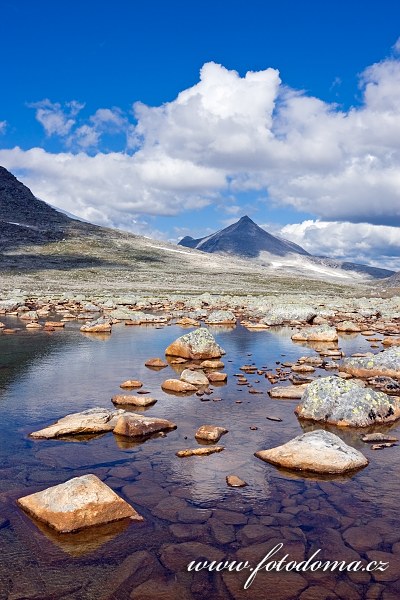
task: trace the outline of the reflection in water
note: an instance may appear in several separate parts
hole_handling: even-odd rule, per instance
[[[364,560],[370,550],[362,531],[367,527],[377,533],[378,548],[398,558],[400,537],[398,510],[400,449],[395,447],[377,453],[360,440],[360,431],[326,427],[363,452],[371,462],[363,471],[333,478],[282,471],[253,457],[256,451],[282,444],[303,432],[322,426],[298,421],[293,412],[297,402],[272,400],[267,392],[271,385],[262,373],[246,374],[249,384],[261,394],[250,394],[246,386],[237,386],[235,375],[244,363],[275,370],[277,361],[293,362],[303,355],[313,355],[322,344],[291,343],[291,327],[275,327],[255,333],[238,325],[234,330],[216,326],[214,336],[227,353],[223,360],[229,382],[208,396],[170,395],[160,389],[162,381],[180,374],[185,365],[156,370],[144,366],[150,357],[164,357],[164,349],[183,332],[175,325],[160,329],[153,325],[126,327],[123,323],[114,325],[112,334],[101,337],[81,334],[78,323],[67,323],[65,331],[27,333],[22,330],[13,336],[0,336],[0,403],[2,426],[0,430],[0,513],[5,519],[0,532],[0,597],[71,598],[124,600],[148,578],[174,588],[175,597],[199,600],[215,597],[219,600],[232,598],[219,574],[214,574],[211,589],[198,574],[188,574],[176,557],[186,560],[190,549],[185,544],[200,541],[229,557],[250,550],[258,556],[272,539],[283,539],[308,553],[312,546],[330,542],[332,555],[351,551]],[[145,517],[145,524],[134,529],[123,522],[63,537],[32,521],[16,507],[15,499],[88,472],[95,474],[129,502]],[[142,380],[145,387],[158,402],[145,413],[177,422],[178,428],[162,437],[154,436],[140,443],[110,433],[67,440],[32,440],[27,435],[66,415],[97,406],[112,408],[111,397],[120,392],[119,383],[129,378]],[[177,458],[177,450],[200,447],[193,434],[203,424],[217,425],[229,429],[219,442],[226,450],[207,457]],[[362,580],[342,574],[325,574],[321,588],[334,589],[338,598],[365,598],[373,579],[365,573]],[[306,574],[301,576],[302,587],[279,574],[272,588],[263,587],[258,598],[276,588],[283,600],[299,598],[297,591],[320,580]],[[370,351],[370,345],[362,336],[340,336],[340,346],[346,354]],[[225,477],[234,473],[250,485],[240,489],[228,488]],[[372,429],[399,434],[399,424]],[[391,580],[381,583],[393,597],[397,589]],[[151,569],[134,569],[138,554]],[[352,541],[357,550],[346,539],[348,528],[354,529]],[[327,372],[317,369],[313,376],[325,376]],[[281,418],[281,422],[266,419],[267,415]],[[7,327],[17,321],[7,316]],[[228,583],[237,598],[243,597]]]

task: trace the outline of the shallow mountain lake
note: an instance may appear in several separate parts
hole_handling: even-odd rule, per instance
[[[239,386],[235,376],[246,363],[274,371],[280,362],[293,362],[302,356],[316,354],[312,347],[291,342],[291,327],[252,332],[244,328],[209,327],[223,349],[227,385],[214,385],[210,396],[173,396],[160,390],[164,379],[180,376],[182,365],[155,371],[143,366],[147,358],[164,356],[165,347],[188,330],[177,326],[113,326],[112,335],[81,334],[78,322],[68,322],[64,331],[26,331],[22,322],[11,316],[2,319],[8,327],[22,327],[15,335],[0,335],[0,600],[79,599],[149,600],[153,598],[188,600],[243,598],[277,600],[362,599],[391,600],[400,597],[400,520],[398,507],[400,494],[400,446],[374,451],[360,440],[360,431],[329,429],[363,452],[371,462],[364,470],[344,476],[330,477],[306,476],[278,469],[254,457],[254,452],[282,444],[304,431],[293,411],[298,401],[270,399],[266,391],[272,386],[263,374],[244,374],[252,388],[262,393],[249,393],[249,386]],[[134,507],[144,518],[143,525],[124,521],[72,534],[57,534],[19,510],[15,499],[87,473],[94,473]],[[120,383],[128,379],[139,379],[158,402],[145,413],[175,421],[177,430],[136,443],[109,433],[90,437],[59,440],[32,440],[28,435],[63,416],[97,406],[112,408],[111,397],[121,392]],[[233,572],[186,571],[191,560],[248,561],[254,568],[279,542],[284,546],[274,560],[289,554],[288,560],[301,561],[320,549],[320,559],[367,563],[372,560],[390,562],[385,572],[306,571],[259,572],[248,590],[242,588],[251,571]],[[174,454],[180,449],[200,447],[193,434],[203,424],[221,425],[230,431],[218,441],[226,450],[212,456],[179,458]],[[370,351],[370,345],[361,335],[340,336],[339,346],[347,354]],[[228,488],[225,476],[235,474],[249,484],[242,488]],[[390,432],[400,436],[400,425],[393,425]],[[317,369],[315,376],[336,373]],[[279,417],[283,421],[270,421],[266,416]]]

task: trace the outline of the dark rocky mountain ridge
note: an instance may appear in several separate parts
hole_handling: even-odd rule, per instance
[[[387,278],[394,274],[391,270],[332,259],[328,257],[314,256],[310,254],[300,246],[288,240],[273,236],[259,226],[246,215],[235,223],[206,237],[195,239],[189,236],[184,237],[179,243],[179,245],[188,247],[210,253],[222,253],[250,259],[260,259],[268,264],[268,256],[272,265],[274,257],[290,258],[294,259],[304,257],[304,261],[298,261],[298,268],[323,269],[338,270],[356,273],[360,275],[376,278]],[[268,253],[263,257],[262,252]],[[284,263],[280,266],[284,267]]]
[[[180,241],[179,245],[188,247],[206,252],[224,252],[244,257],[251,258],[257,257],[261,251],[266,251],[278,256],[284,256],[290,253],[295,253],[303,255],[308,255],[310,254],[298,245],[290,241],[278,238],[270,234],[260,227],[246,215],[242,217],[239,221],[209,236],[197,239],[187,236]]]

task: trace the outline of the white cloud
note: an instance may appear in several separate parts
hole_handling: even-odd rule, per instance
[[[300,245],[310,253],[360,263],[366,263],[378,267],[384,267],[398,271],[400,267],[400,228],[388,226],[373,225],[365,223],[335,222],[327,222],[315,220],[307,220],[300,223],[286,225],[279,230],[280,235]]]
[[[0,134],[1,134],[5,133],[7,126],[7,122],[5,121],[0,121]]]
[[[29,107],[36,109],[36,118],[43,127],[47,136],[57,135],[60,136],[67,136],[76,122],[75,118],[85,105],[74,100],[63,105],[59,103],[52,103],[49,99],[45,99],[38,102],[28,104]]]
[[[400,54],[400,36],[392,47],[392,49],[395,54]]]
[[[275,205],[285,204],[310,213],[323,220],[400,224],[400,60],[390,58],[366,68],[360,78],[361,104],[347,110],[282,85],[277,69],[246,73],[244,77],[215,63],[206,63],[201,70],[199,83],[180,93],[172,102],[151,108],[137,101],[133,106],[136,125],[118,108],[101,108],[85,121],[75,118],[82,106],[75,102],[62,106],[46,100],[36,104],[37,115],[48,135],[59,134],[70,144],[69,149],[93,150],[100,144],[103,133],[125,133],[131,154],[119,152],[89,156],[85,152],[52,154],[36,148],[26,151],[17,148],[0,152],[0,160],[7,168],[24,171],[24,179],[37,195],[76,214],[103,224],[129,225],[130,214],[173,215],[228,198],[226,211],[236,211],[230,199],[237,191],[257,191]]]

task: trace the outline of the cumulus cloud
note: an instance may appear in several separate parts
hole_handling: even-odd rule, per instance
[[[336,222],[327,222],[316,220],[306,220],[301,223],[291,224],[285,226],[278,231],[281,236],[300,245],[310,253],[359,263],[365,263],[398,271],[400,267],[400,229],[396,227],[375,225],[364,223]]]
[[[74,101],[69,102],[62,105],[59,103],[52,103],[49,99],[45,99],[38,102],[28,104],[29,108],[34,108],[36,112],[35,116],[37,120],[43,127],[47,136],[57,135],[60,136],[67,136],[76,122],[75,116],[84,108],[84,104]]]
[[[84,121],[78,113],[83,106],[75,102],[62,106],[46,100],[36,104],[37,117],[49,135],[61,134],[69,145],[69,152],[54,154],[36,148],[26,151],[17,148],[1,151],[0,160],[9,169],[24,171],[24,179],[37,195],[85,218],[104,224],[129,227],[130,215],[172,215],[226,200],[226,211],[235,213],[237,204],[230,201],[236,192],[255,192],[274,205],[288,205],[313,215],[322,222],[331,220],[380,225],[400,225],[400,60],[394,55],[369,67],[360,76],[361,102],[347,110],[283,85],[278,70],[271,68],[257,72],[249,72],[242,76],[215,63],[204,64],[197,84],[179,93],[173,101],[153,108],[137,101],[133,106],[134,119],[117,108],[101,108]],[[126,134],[127,144],[123,151],[89,156],[88,151],[101,145],[102,134]]]

